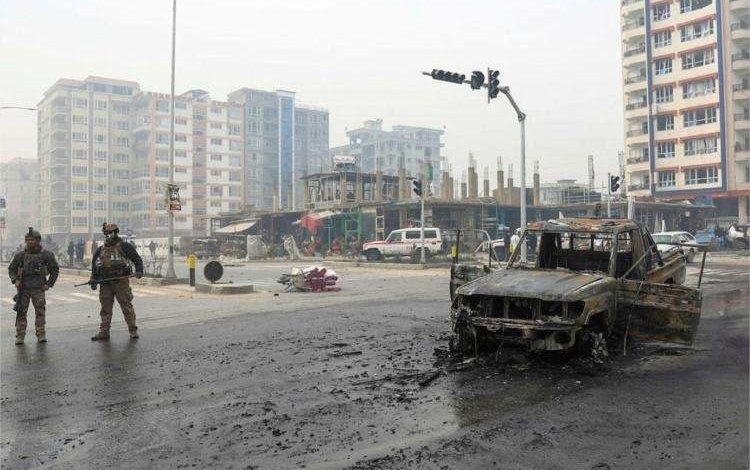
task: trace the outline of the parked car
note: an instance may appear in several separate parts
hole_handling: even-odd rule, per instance
[[[421,240],[421,228],[407,228],[392,231],[385,240],[368,242],[364,243],[362,248],[362,252],[368,260],[379,260],[386,257],[399,256],[409,256],[414,261],[419,260],[421,256],[420,252]],[[425,256],[428,257],[442,252],[442,236],[439,228],[430,228],[424,227],[424,244]]]
[[[652,235],[653,240],[656,242],[658,250],[662,253],[672,250],[682,251],[685,255],[687,263],[691,263],[695,260],[696,248],[687,246],[683,247],[674,244],[697,244],[695,237],[691,234],[687,232],[675,231],[670,232],[664,232],[656,233]]]
[[[746,224],[734,224],[727,230],[727,239],[729,243],[733,248],[740,249],[746,249],[750,248],[750,239],[748,234],[748,230],[750,227],[750,225]]]
[[[714,249],[720,245],[720,239],[717,234],[714,227],[708,227],[708,228],[700,230],[696,232],[694,237],[697,243],[704,246]]]
[[[647,230],[634,220],[624,219],[571,218],[530,223],[523,234],[522,241],[531,233],[538,235],[539,245],[536,256],[521,261],[520,246],[515,249],[506,267],[493,270],[487,268],[471,269],[455,266],[451,269],[452,304],[450,316],[453,333],[452,348],[464,353],[475,353],[486,345],[490,351],[502,344],[515,344],[539,351],[594,350],[606,344],[606,338],[627,323],[629,334],[653,340],[687,343],[692,341],[699,321],[702,299],[699,289],[682,286],[686,277],[685,257],[674,250],[660,253]]]

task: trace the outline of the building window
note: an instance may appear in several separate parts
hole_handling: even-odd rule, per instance
[[[183,118],[175,118],[175,124],[178,125],[187,125],[187,119]]]
[[[115,140],[115,146],[122,147],[129,147],[130,143],[129,142],[129,138],[125,137],[117,137]]]
[[[707,168],[693,168],[685,171],[685,184],[690,185],[707,184],[718,183],[718,168],[714,167],[709,167]]]
[[[88,102],[86,98],[74,98],[73,103],[74,107],[81,108],[85,108],[88,106]]]
[[[125,169],[113,169],[112,172],[112,177],[116,179],[129,179],[130,175],[129,170]]]
[[[710,107],[712,108],[706,108],[694,110],[689,111],[684,113],[684,127],[690,127],[699,125],[703,125],[708,123],[712,123],[716,122],[716,108]]]
[[[716,93],[716,78],[708,78],[710,79],[698,80],[683,84],[683,99],[691,98]]]
[[[714,136],[709,138],[703,138],[686,140],[684,143],[684,153],[686,156],[716,153],[718,150],[718,139]]]
[[[669,57],[656,60],[654,65],[655,69],[655,75],[664,75],[672,72],[672,57]]]
[[[107,188],[106,184],[95,184],[94,187],[94,193],[97,194],[104,194],[107,192]]]
[[[234,167],[240,167],[241,165],[241,161],[240,157],[236,156],[230,156],[229,159],[229,166]]]
[[[106,136],[102,134],[96,134],[95,137],[96,143],[102,144],[106,143]]]
[[[130,113],[130,108],[129,104],[121,102],[113,102],[112,104],[112,108],[115,114],[121,114],[125,115]]]
[[[115,124],[115,128],[121,130],[128,130],[130,129],[130,125],[128,121],[117,121]]]
[[[74,124],[87,125],[88,121],[87,116],[79,115],[73,115],[72,118],[72,123]]]
[[[654,101],[657,103],[665,103],[673,101],[673,97],[674,91],[672,86],[666,86],[662,87],[658,87],[654,89]]]
[[[125,163],[129,162],[129,155],[124,153],[114,153],[112,161],[114,162],[121,163]]]
[[[175,104],[175,109],[179,109],[186,110],[187,108],[187,103],[182,101],[176,101]]]
[[[107,108],[107,102],[102,100],[96,100],[95,102],[95,106],[97,110],[106,110]]]
[[[230,141],[229,144],[229,149],[233,151],[237,151],[241,150],[241,142],[239,141]]]
[[[221,138],[212,138],[211,137],[210,142],[212,145],[218,145],[218,146],[222,145],[223,141]]]
[[[107,119],[103,117],[96,117],[95,116],[94,121],[95,126],[100,127],[106,127],[107,125]]]
[[[95,167],[94,170],[94,177],[101,178],[106,178],[108,173],[107,168]]]
[[[80,200],[76,199],[72,201],[72,209],[77,210],[85,210],[87,207],[86,200]]]
[[[181,167],[176,167],[174,170],[175,174],[187,174],[187,168]]]
[[[230,171],[229,174],[229,181],[232,182],[238,182],[242,179],[241,178],[240,172],[236,171]]]
[[[220,154],[211,154],[210,156],[210,160],[213,161],[222,161],[223,156]]]
[[[186,151],[182,150],[179,151],[175,150],[175,158],[185,158],[187,157],[187,153]]]
[[[658,174],[657,187],[674,187],[676,184],[675,171],[669,170],[671,171],[659,171]]]
[[[221,202],[219,201],[211,201],[210,204],[211,207],[214,208],[221,208]]]
[[[711,5],[713,0],[680,0],[680,12],[685,13],[703,8],[707,6]]]
[[[658,159],[665,158],[671,158],[675,156],[675,142],[656,142],[656,155]]]
[[[88,140],[87,136],[88,137],[87,133],[76,132],[72,132],[72,140],[78,142],[87,142]]]
[[[223,196],[223,190],[222,186],[210,186],[210,196],[215,197],[219,197]]]
[[[671,44],[671,31],[667,30],[668,31],[661,31],[653,34],[654,44],[654,48],[659,48],[667,46]]]
[[[682,55],[682,69],[685,70],[713,63],[715,59],[714,48],[709,48]]]
[[[221,177],[222,172],[220,171],[222,170],[211,170],[210,173],[211,176],[214,177]]]
[[[656,118],[656,130],[660,131],[674,130],[674,116],[671,114],[667,115],[658,115]]]
[[[74,216],[73,218],[72,216],[72,225],[77,226],[87,226],[87,217]]]
[[[239,197],[240,195],[240,187],[236,186],[230,186],[228,189],[228,195],[231,197]]]
[[[96,150],[94,156],[95,160],[100,161],[106,161],[108,155],[106,151],[98,150]]]
[[[87,159],[88,157],[87,151],[83,149],[75,149],[73,153],[73,158],[76,159]]]
[[[700,38],[714,34],[714,19],[705,20],[682,26],[681,29],[681,41],[685,42]]]
[[[183,134],[176,134],[174,138],[176,142],[187,142],[187,136]]]
[[[96,200],[98,201],[94,201],[94,209],[97,210],[106,210],[106,202],[102,200]]]
[[[87,167],[83,166],[73,166],[71,170],[72,175],[75,176],[87,176],[88,174]]]
[[[221,123],[215,122],[211,122],[209,126],[213,129],[223,129],[223,124]]]
[[[73,183],[72,186],[72,192],[75,193],[85,193],[89,190],[86,183]]]
[[[229,125],[229,129],[228,131],[229,135],[238,136],[241,134],[241,128],[239,124],[231,124]]]
[[[114,188],[114,193],[118,195],[128,195],[129,193],[129,188],[128,186],[120,185],[115,185]]]
[[[166,167],[156,167],[155,170],[155,176],[158,177],[168,177],[169,175],[169,169]]]
[[[652,18],[654,22],[664,20],[670,18],[670,3],[664,3],[659,5],[652,7]]]

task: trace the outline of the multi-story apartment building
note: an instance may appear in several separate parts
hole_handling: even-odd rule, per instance
[[[717,208],[717,215],[747,220],[750,191],[750,160],[748,156],[748,75],[750,67],[747,1],[738,0],[621,0],[623,86],[625,110],[626,181],[629,192],[636,196],[649,197],[665,200],[696,200],[713,203]]]
[[[391,131],[383,130],[382,119],[364,121],[363,127],[346,132],[350,144],[331,148],[331,155],[349,155],[357,158],[357,164],[363,173],[373,173],[380,171],[387,175],[396,176],[400,167],[405,168],[407,176],[421,176],[427,164],[431,164],[433,168],[433,192],[439,195],[440,187],[440,171],[444,158],[441,154],[441,149],[444,145],[440,140],[445,131],[437,129],[399,125],[394,125]]]
[[[25,158],[14,158],[4,162],[0,162],[0,197],[4,198],[6,202],[5,209],[0,208],[0,216],[5,217],[5,226],[0,225],[0,231],[3,246],[15,247],[22,243],[24,235],[27,231],[29,226],[37,227],[38,221],[38,201],[40,170],[36,160]]]
[[[131,120],[131,109],[134,95],[139,92],[139,85],[134,82],[89,76],[83,80],[60,79],[48,90],[38,105],[38,157],[40,172],[40,228],[43,233],[61,237],[71,235],[91,237],[93,233],[98,233],[103,222],[110,221],[129,226],[131,163],[133,159]]]
[[[103,221],[113,221],[141,236],[164,236],[168,229],[165,194],[169,176],[170,98],[168,94],[142,91],[136,82],[89,77],[82,81],[61,79],[47,91],[39,107],[40,215],[43,232],[61,238],[98,235]],[[174,182],[179,185],[182,210],[174,215],[176,234],[205,234],[208,215],[240,209],[247,203],[262,209],[289,209],[302,207],[301,177],[327,165],[329,126],[328,110],[295,104],[295,93],[283,91],[270,92],[243,89],[231,94],[229,101],[215,101],[205,90],[191,90],[175,98],[175,135]]]
[[[295,101],[295,93],[282,90],[271,92],[246,88],[230,93],[228,100],[230,104],[242,106],[244,122],[244,203],[260,209],[297,209],[302,207],[302,185],[300,178],[312,170],[316,170],[325,159],[323,155],[327,155],[329,138],[328,113],[325,109],[299,105]]]

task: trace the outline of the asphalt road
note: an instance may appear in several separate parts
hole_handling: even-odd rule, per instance
[[[748,468],[748,265],[741,261],[709,263],[704,280],[706,299],[697,340],[692,347],[671,347],[659,344],[632,344],[626,356],[615,355],[601,367],[584,361],[526,357],[512,352],[465,363],[446,356],[448,301],[446,271],[384,271],[350,268],[337,269],[345,280],[341,293],[285,294],[273,282],[279,270],[276,264],[241,268],[234,274],[269,282],[270,291],[240,296],[203,296],[178,288],[135,288],[138,317],[143,334],[138,341],[128,341],[119,311],[110,343],[92,343],[88,338],[97,326],[96,300],[72,294],[94,294],[89,290],[72,290],[73,278],[63,278],[50,295],[47,345],[36,344],[32,334],[24,347],[13,346],[10,306],[3,301],[0,319],[0,465],[8,469],[43,468],[514,468],[518,469],[619,468]],[[691,266],[691,283],[698,266]]]

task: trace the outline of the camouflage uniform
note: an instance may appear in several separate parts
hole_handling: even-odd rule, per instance
[[[29,304],[33,304],[35,312],[35,329],[38,339],[46,341],[45,332],[46,312],[45,285],[49,288],[53,287],[59,274],[59,267],[54,254],[40,247],[36,249],[26,249],[15,254],[9,266],[9,274],[12,284],[21,279],[22,287],[20,302],[20,310],[16,315],[16,337],[20,344],[23,340],[27,327],[27,315]]]
[[[131,273],[130,263],[135,264],[136,274],[143,274],[143,261],[132,244],[123,241],[118,237],[96,249],[92,261],[92,268],[93,280],[105,279],[127,275]],[[100,289],[99,298],[101,306],[100,314],[101,320],[99,332],[93,339],[108,339],[113,313],[114,300],[116,299],[120,306],[131,337],[137,338],[136,314],[132,304],[133,296],[128,277],[111,281],[99,283]]]

